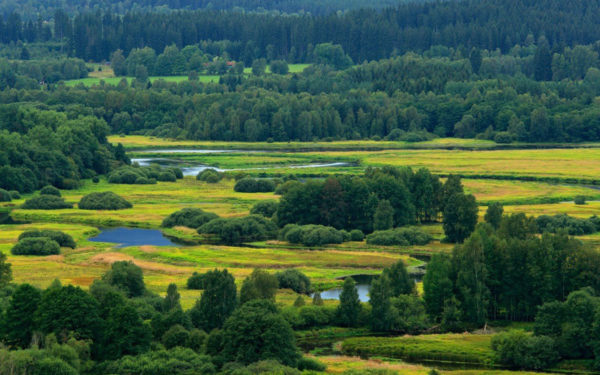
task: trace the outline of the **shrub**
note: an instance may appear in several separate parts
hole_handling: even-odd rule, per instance
[[[95,176],[92,178],[92,182],[96,184],[100,182],[100,181],[99,177]]]
[[[205,169],[198,174],[196,178],[197,180],[202,181],[209,183],[216,183],[220,181],[223,177],[223,174],[213,169]]]
[[[355,229],[350,232],[351,241],[357,241],[355,242],[363,241],[364,239],[364,234],[361,230]]]
[[[315,359],[311,358],[302,357],[298,362],[297,368],[302,371],[306,370],[309,371],[314,371],[323,372],[326,370],[326,366],[322,363]]]
[[[183,176],[183,172],[180,168],[172,167],[168,169],[175,175],[176,179],[183,179],[184,175]]]
[[[10,202],[12,199],[11,194],[7,191],[3,189],[0,189],[0,202]]]
[[[216,236],[223,242],[229,244],[234,244],[246,242],[260,241],[275,238],[277,233],[277,226],[270,220],[258,215],[251,215],[243,218],[233,218],[225,219],[221,218],[212,220],[198,228],[198,233],[203,234],[208,234]]]
[[[161,340],[164,346],[169,349],[179,346],[181,347],[185,347],[189,340],[190,335],[188,331],[181,325],[178,324],[171,327],[168,331],[164,333]]]
[[[299,243],[309,247],[318,246],[329,244],[338,244],[344,242],[344,236],[342,232],[334,228],[320,225],[305,225],[303,226],[294,226],[290,227],[286,226],[287,230],[284,232],[286,233],[284,239],[291,243]],[[349,240],[349,234],[345,237]]]
[[[275,201],[261,201],[254,205],[251,210],[250,213],[254,215],[260,215],[269,218],[273,217],[273,216],[277,210],[279,204]]]
[[[178,226],[183,226],[195,229],[210,221],[218,218],[217,214],[206,212],[199,208],[187,208],[180,210],[173,213],[164,219],[161,225],[162,227],[166,227],[168,228]]]
[[[45,210],[62,209],[66,209],[74,207],[72,204],[65,202],[63,198],[51,195],[42,195],[37,197],[34,197],[26,201],[22,206],[23,209],[41,209]]]
[[[586,204],[586,200],[585,196],[584,196],[579,195],[574,198],[574,203],[578,205],[582,205]]]
[[[498,132],[494,137],[494,141],[497,143],[502,144],[506,144],[510,143],[514,141],[514,139],[513,135],[509,132],[503,131],[505,132]]]
[[[87,195],[83,197],[80,201],[78,205],[79,209],[90,210],[115,210],[131,208],[132,204],[123,198],[112,192],[95,192]]]
[[[170,170],[166,170],[168,171],[163,171],[159,173],[156,179],[159,181],[168,182],[175,182],[177,179],[175,174]]]
[[[234,191],[239,192],[255,193],[256,192],[271,192],[275,191],[276,185],[272,180],[266,179],[261,179],[245,178],[240,180],[236,183],[234,187]]]
[[[11,199],[20,199],[21,197],[20,193],[19,192],[15,190],[14,190],[9,191],[9,192]]]
[[[72,237],[64,232],[52,230],[29,230],[20,234],[17,240],[21,240],[27,238],[47,238],[51,240],[55,241],[62,247],[66,247],[75,248],[76,244]]]
[[[195,271],[189,279],[188,277],[187,283],[187,287],[188,289],[197,290],[201,290],[205,288],[204,284],[205,278],[205,274],[200,274],[196,272]]]
[[[311,289],[311,282],[309,278],[304,274],[300,271],[295,269],[288,269],[276,273],[275,276],[277,277],[279,284],[279,288],[287,288],[291,289],[297,293],[304,294],[310,293]]]
[[[14,255],[43,255],[41,256],[49,255],[60,254],[60,248],[59,244],[55,241],[45,237],[38,237],[36,238],[26,238],[19,240],[19,242],[12,247],[11,252]]]
[[[400,246],[423,245],[427,244],[432,240],[432,236],[415,227],[404,227],[381,231],[377,231],[367,236],[367,244],[386,246]]]
[[[559,357],[554,340],[545,336],[532,336],[520,330],[512,330],[493,336],[491,344],[493,349],[496,353],[497,361],[501,364],[510,368],[538,370],[549,367],[557,362]]]
[[[47,185],[40,190],[40,195],[52,195],[54,196],[61,197],[61,193],[60,192],[57,188],[53,186]]]
[[[275,191],[275,194],[280,195],[284,195],[290,190],[294,187],[302,184],[301,182],[293,180],[288,180],[282,184],[277,187]]]
[[[183,174],[181,170],[177,168],[171,168],[165,169],[153,164],[152,166],[139,167],[125,166],[117,169],[110,173],[108,179],[109,183],[124,184],[155,184],[157,180],[164,181],[174,181],[178,178],[182,178]]]

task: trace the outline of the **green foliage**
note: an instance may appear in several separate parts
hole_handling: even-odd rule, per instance
[[[259,215],[263,216],[267,218],[272,218],[277,211],[278,206],[278,202],[274,201],[262,201],[255,204],[250,211],[250,214],[255,215]]]
[[[488,206],[484,219],[484,220],[497,230],[499,228],[504,210],[502,204],[495,202]]]
[[[188,342],[190,338],[190,334],[183,326],[179,325],[174,325],[163,335],[161,341],[166,348],[169,349],[179,346],[180,347],[185,347]]]
[[[170,169],[164,169],[159,166],[153,165],[152,166],[140,167],[124,166],[113,171],[108,176],[109,183],[120,184],[154,184],[158,181],[174,181],[179,175],[183,176],[180,171],[177,173]]]
[[[375,212],[373,222],[373,226],[374,230],[379,231],[387,230],[393,228],[393,224],[394,214],[393,208],[388,200],[383,199],[379,201],[377,208]]]
[[[133,207],[131,203],[114,193],[109,191],[105,192],[94,192],[87,195],[82,198],[78,204],[79,209],[92,210],[117,210],[131,208]]]
[[[64,201],[64,198],[51,195],[43,195],[35,197],[26,200],[25,203],[21,207],[24,209],[33,209],[50,210],[65,209],[72,208],[73,205]]]
[[[356,288],[356,284],[351,277],[347,277],[344,281],[343,288],[339,298],[340,302],[336,311],[336,321],[342,326],[349,327],[353,327],[357,325],[359,316],[362,306]]]
[[[271,180],[267,179],[244,178],[236,182],[234,186],[234,191],[239,192],[253,193],[260,192],[274,192],[276,187],[275,183]]]
[[[404,262],[401,260],[389,267],[384,269],[382,275],[388,278],[391,284],[392,292],[392,297],[397,297],[401,295],[414,293],[416,289],[414,280],[410,277],[405,266]]]
[[[167,312],[174,309],[181,309],[180,300],[180,295],[177,290],[177,285],[173,283],[169,284],[167,289],[167,293],[163,302],[162,310]]]
[[[207,234],[215,236],[221,241],[227,244],[237,244],[247,242],[261,241],[268,239],[272,239],[276,237],[277,229],[276,225],[270,220],[258,215],[250,215],[250,216],[239,218],[230,218],[226,219],[222,218],[212,220],[198,228],[198,233],[203,234]]]
[[[365,240],[364,239],[364,234],[361,230],[357,229],[353,229],[355,230],[350,231],[350,235],[351,241],[357,241],[357,242]]]
[[[51,240],[55,241],[62,247],[69,247],[74,249],[77,245],[71,236],[63,232],[54,230],[27,230],[19,235],[18,239],[19,241],[26,238],[47,238]]]
[[[443,224],[444,232],[448,241],[461,243],[472,233],[477,223],[478,213],[478,207],[474,195],[454,194],[449,197],[444,209],[444,217]]]
[[[205,275],[207,274],[200,274],[196,272],[194,272],[188,279],[186,284],[188,289],[197,290],[199,290],[204,289],[204,285]]]
[[[114,286],[126,293],[127,296],[132,297],[138,297],[144,294],[146,290],[144,282],[142,269],[130,261],[118,261],[113,263],[110,270],[103,275],[102,280],[106,282],[110,285]]]
[[[171,214],[164,219],[161,226],[169,228],[177,226],[183,226],[191,228],[198,228],[212,220],[219,218],[216,214],[207,212],[199,208],[185,208]]]
[[[300,271],[296,269],[286,269],[286,270],[275,273],[280,288],[288,288],[299,294],[306,294],[310,293],[311,289],[311,281],[305,274]]]
[[[11,195],[7,190],[1,189],[0,190],[0,202],[9,202],[13,199]]]
[[[5,338],[7,344],[23,348],[27,348],[31,343],[33,332],[35,328],[34,316],[41,298],[41,292],[34,287],[28,284],[21,284],[16,289],[12,295],[7,309],[5,313],[4,322],[4,326],[2,332]]]
[[[7,256],[3,252],[1,253],[0,254],[0,290],[2,290],[12,279],[12,273],[11,264],[6,262]]]
[[[585,205],[586,203],[586,197],[581,195],[579,195],[574,198],[574,203],[578,205]]]
[[[197,180],[202,181],[209,183],[216,183],[220,181],[224,176],[223,174],[218,172],[218,171],[208,168],[210,169],[205,169],[199,173],[196,177]]]
[[[224,346],[223,355],[227,362],[234,361],[246,364],[269,359],[274,359],[285,365],[295,366],[300,357],[295,344],[295,336],[290,326],[285,320],[272,302],[264,299],[248,301],[234,312],[226,322],[223,329],[224,339]]]
[[[10,192],[9,190],[10,198],[14,200],[19,199],[21,199],[21,196],[19,192],[20,191],[12,190]],[[0,194],[1,195],[2,195],[1,191]]]
[[[49,185],[47,185],[40,190],[40,195],[51,195],[59,197],[61,197],[61,195],[60,190],[59,190],[53,186]]]
[[[427,313],[434,319],[440,321],[446,301],[453,297],[453,284],[451,278],[451,258],[447,255],[442,253],[433,255],[427,265],[426,273],[423,278],[423,296]]]
[[[522,369],[539,370],[550,367],[558,361],[559,356],[553,339],[543,336],[532,336],[520,330],[512,330],[493,336],[491,344],[493,349],[496,353],[498,362],[504,366],[515,369]]]
[[[367,244],[387,246],[398,246],[425,245],[432,241],[433,238],[427,233],[417,227],[404,227],[402,228],[396,228],[388,230],[377,231],[367,235]]]
[[[388,331],[391,327],[391,305],[392,289],[390,280],[384,275],[373,280],[369,293],[370,297],[369,304],[372,306],[370,323],[372,331],[379,331],[377,332]]]
[[[270,69],[273,74],[277,74],[284,75],[288,73],[289,72],[289,68],[287,62],[282,60],[273,60],[270,65]]]
[[[332,227],[328,227],[321,225],[304,225],[302,226],[286,226],[285,231],[284,239],[291,243],[299,243],[311,247],[320,246],[330,244],[338,244],[344,242],[344,237],[341,231],[339,231]]]
[[[593,216],[587,219],[577,218],[564,214],[559,214],[554,216],[544,215],[538,216],[535,220],[537,226],[540,233],[548,232],[552,233],[556,233],[562,230],[566,230],[569,235],[582,235],[591,234],[600,231],[600,218],[596,216]]]
[[[240,290],[240,303],[243,304],[249,301],[257,299],[266,299],[274,302],[276,293],[279,286],[278,279],[275,275],[271,275],[266,271],[259,269],[255,269],[244,281]]]
[[[315,292],[313,296],[312,303],[315,306],[322,306],[324,303],[321,296],[319,292]]]
[[[153,375],[173,375],[175,370],[180,374],[197,374],[202,375],[215,373],[215,368],[209,356],[196,353],[192,349],[178,347],[168,350],[157,350],[134,356],[126,356],[106,365],[106,373],[123,374],[145,374],[151,369]]]
[[[152,332],[150,326],[144,323],[136,309],[132,306],[124,303],[120,303],[110,309],[104,323],[104,330],[102,340],[96,345],[99,358],[107,359],[117,359],[127,355],[137,355],[145,352],[150,348],[150,344],[152,337]]]
[[[328,368],[324,364],[313,358],[302,357],[298,362],[297,366],[300,371],[312,371],[323,372]]]
[[[44,333],[54,333],[58,337],[62,337],[66,332],[70,332],[78,339],[94,339],[99,338],[102,322],[98,314],[99,310],[99,306],[95,299],[80,288],[71,286],[60,287],[48,289],[43,292],[39,307],[34,316],[40,330]]]
[[[215,269],[206,273],[203,281],[204,291],[201,297],[190,311],[190,316],[194,326],[208,332],[216,328],[221,328],[226,320],[232,313],[237,305],[237,291],[234,277],[226,270],[220,271]]]
[[[45,237],[35,237],[33,238],[25,238],[18,241],[11,249],[11,253],[14,255],[40,255],[42,256],[60,254],[60,248],[59,244],[55,241],[49,238]]]

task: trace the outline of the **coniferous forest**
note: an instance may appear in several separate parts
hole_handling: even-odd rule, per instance
[[[531,374],[525,371],[594,374],[600,365],[600,0],[320,0],[61,0],[0,0],[0,375],[369,374]]]

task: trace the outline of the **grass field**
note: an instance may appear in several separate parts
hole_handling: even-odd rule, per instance
[[[100,76],[92,76],[85,78],[65,81],[65,85],[72,87],[81,84],[88,87],[101,84],[102,80],[106,85],[117,85],[125,78],[130,85],[134,77],[124,77],[104,76],[97,74]],[[154,82],[158,80],[163,80],[167,82],[173,82],[177,83],[188,80],[188,76],[153,76],[149,78],[150,82]],[[219,76],[215,75],[199,75],[199,81],[204,83],[217,82],[219,81]]]

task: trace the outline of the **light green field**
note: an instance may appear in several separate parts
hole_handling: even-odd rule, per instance
[[[299,73],[303,72],[306,68],[310,66],[312,64],[288,64],[289,73]],[[250,74],[252,73],[252,69],[251,67],[247,67],[245,68],[244,69],[244,74]],[[269,65],[267,65],[266,69],[266,73],[271,73],[271,70]]]
[[[101,81],[108,85],[118,85],[125,78],[130,85],[133,80],[133,77],[113,77],[91,77],[74,80],[70,80],[64,81],[65,85],[71,87],[81,84],[88,87],[101,84]],[[153,76],[149,78],[150,82],[154,82],[158,80],[163,80],[167,82],[177,83],[188,80],[188,76]],[[219,76],[215,75],[199,75],[199,81],[204,83],[219,82]]]

